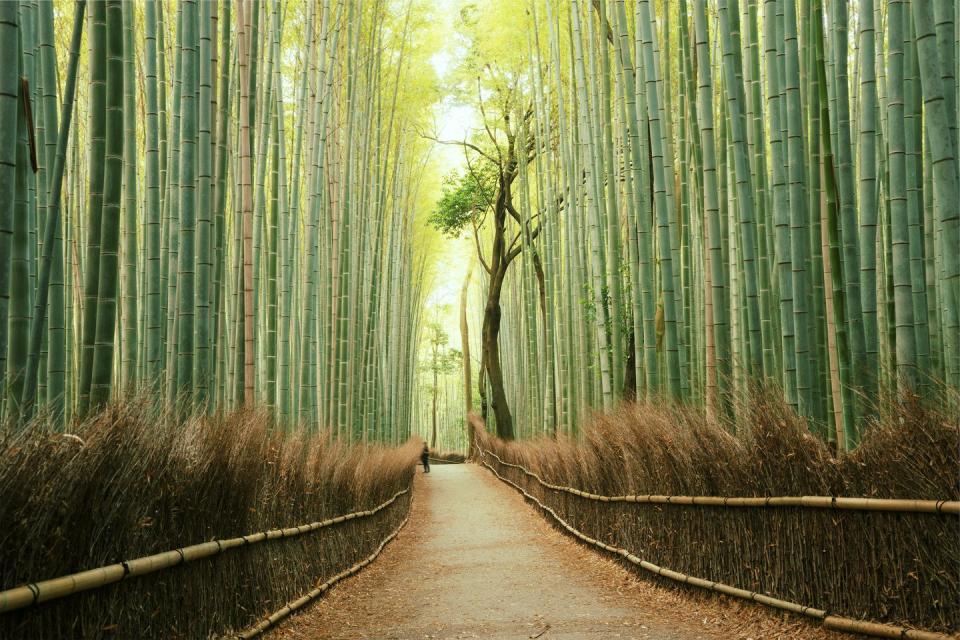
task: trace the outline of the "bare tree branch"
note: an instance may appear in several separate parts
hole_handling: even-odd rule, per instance
[[[479,75],[477,79],[478,104],[480,109],[485,129],[492,143],[497,150],[499,161],[496,162],[501,168],[503,165],[503,159],[501,150],[495,136],[491,130],[490,130],[483,102]]]
[[[521,253],[523,245],[521,244],[517,244],[518,240],[522,237],[524,231],[520,230],[522,231],[518,232],[511,242],[508,249],[506,257],[506,262],[508,263],[512,261],[515,257]]]
[[[498,164],[498,160],[492,157],[477,146],[466,141],[442,140],[427,134],[421,131],[418,131],[419,137],[430,140],[439,144],[459,146],[470,149],[491,161],[495,164]]]
[[[473,236],[475,241],[478,257],[483,267],[489,275],[493,275],[493,271],[484,258],[482,248],[479,239],[479,232],[476,220],[472,218],[473,228]]]

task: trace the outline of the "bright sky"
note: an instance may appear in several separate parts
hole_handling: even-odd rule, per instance
[[[467,239],[454,240],[446,239],[438,247],[435,261],[432,288],[426,299],[426,318],[433,319],[437,310],[441,311],[440,319],[450,338],[450,346],[460,348],[459,323],[459,300],[462,284],[474,252],[472,242]],[[457,104],[452,98],[448,97],[434,106],[435,134],[438,139],[460,141],[470,136],[473,128],[481,125],[474,106]],[[429,60],[442,84],[446,82],[451,71],[456,67],[463,52],[458,44],[452,40]],[[435,164],[442,175],[461,169],[465,165],[462,147],[454,145],[438,145],[433,151]],[[451,7],[461,4],[456,0],[450,3]],[[441,310],[436,308],[447,306]]]

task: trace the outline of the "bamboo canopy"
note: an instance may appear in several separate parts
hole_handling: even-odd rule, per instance
[[[414,408],[411,397],[422,301],[427,292],[421,281],[427,253],[414,242],[423,168],[429,153],[414,131],[427,99],[408,87],[418,54],[403,54],[416,35],[409,14],[394,15],[386,3],[363,4],[331,0],[288,7],[284,2],[239,0],[178,2],[75,1],[70,11],[59,11],[53,2],[5,2],[0,18],[5,67],[0,82],[0,182],[8,196],[0,210],[0,418],[21,429],[36,417],[58,430],[136,392],[148,392],[164,405],[199,412],[265,405],[289,426],[301,420],[334,428],[339,438],[400,444],[409,437]],[[72,32],[68,58],[54,35]]]

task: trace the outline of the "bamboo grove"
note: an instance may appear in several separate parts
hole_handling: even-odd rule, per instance
[[[524,71],[511,82],[509,73],[483,68],[484,128],[464,151],[471,164],[461,183],[487,184],[488,194],[470,201],[480,260],[489,268],[493,212],[502,199],[517,206],[505,223],[523,252],[503,284],[501,352],[508,403],[518,426],[498,429],[504,437],[574,432],[587,411],[612,408],[621,398],[666,399],[703,406],[714,415],[731,415],[754,390],[771,387],[841,450],[853,447],[882,397],[897,393],[927,395],[960,384],[958,146],[957,21],[954,0],[670,0],[532,0],[524,5],[516,46]],[[482,387],[493,387],[489,373],[481,378],[481,409],[501,420]],[[502,179],[484,183],[483,168],[489,162]],[[454,185],[442,201],[472,193]],[[511,185],[510,162],[520,166]]]
[[[0,2],[0,360],[3,415],[16,423],[40,412],[58,424],[86,414],[118,396],[145,390],[168,405],[202,411],[258,404],[275,410],[281,418],[330,425],[342,437],[399,441],[409,433],[421,290],[411,236],[423,146],[410,131],[414,111],[403,108],[412,69],[405,55],[411,16],[380,1],[282,2],[278,0]]]
[[[120,396],[144,391],[185,411],[264,405],[284,419],[331,425],[342,437],[402,440],[415,422],[456,419],[456,405],[478,406],[506,437],[575,432],[582,417],[630,398],[687,403],[736,424],[738,408],[758,390],[773,389],[841,450],[855,446],[884,396],[929,395],[960,384],[960,166],[958,162],[958,26],[955,0],[535,0],[462,4],[457,11],[466,41],[459,98],[476,106],[483,124],[463,142],[468,166],[445,181],[432,225],[448,234],[471,236],[476,249],[473,285],[463,284],[460,370],[431,351],[423,317],[432,258],[419,221],[431,166],[426,129],[434,96],[423,38],[432,11],[427,2],[323,0],[109,1],[21,0],[0,4],[0,72],[0,407],[6,420],[21,423],[38,414],[62,425]]]

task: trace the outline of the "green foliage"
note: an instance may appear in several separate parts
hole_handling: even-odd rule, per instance
[[[425,329],[426,333],[425,338],[429,348],[428,356],[421,364],[421,371],[428,373],[435,373],[439,375],[455,374],[460,371],[463,354],[460,350],[447,347],[449,336],[440,323],[432,320],[426,324]]]
[[[498,176],[496,167],[491,163],[485,161],[461,173],[451,173],[444,178],[442,186],[442,194],[428,220],[430,225],[445,235],[454,238],[459,236],[468,225],[476,224],[478,226],[482,223],[483,215],[490,209],[495,197]]]
[[[463,2],[453,20],[451,38],[461,49],[460,62],[447,79],[448,89],[458,100],[473,103],[478,99],[478,91],[488,99],[488,113],[504,106],[500,99],[509,94],[520,85],[527,85],[529,60],[526,48],[536,28],[541,38],[546,39],[545,23],[535,23],[527,3],[484,0],[483,2]]]

